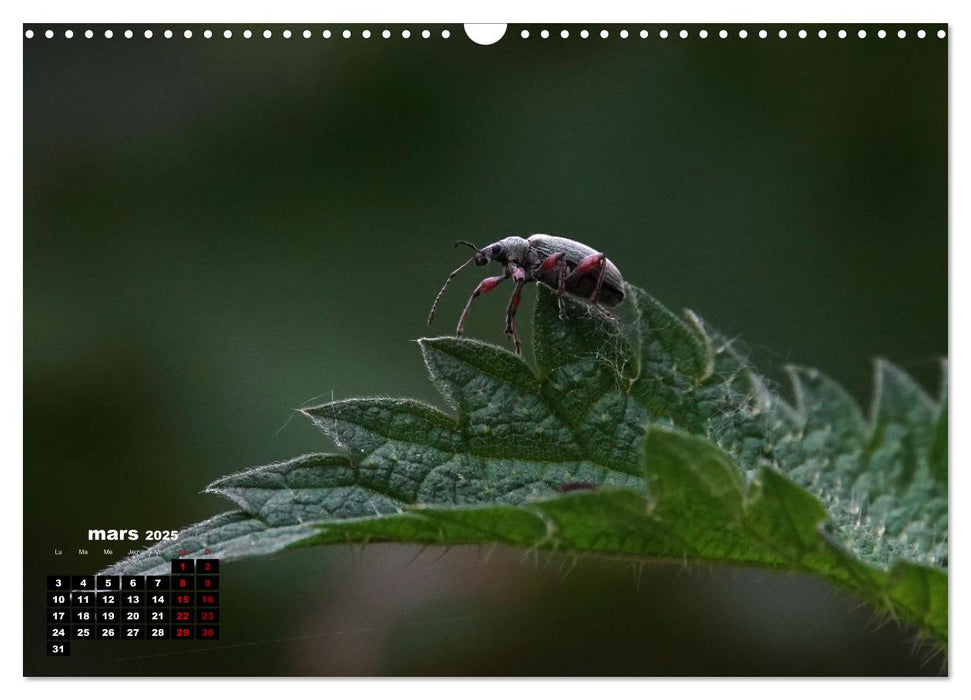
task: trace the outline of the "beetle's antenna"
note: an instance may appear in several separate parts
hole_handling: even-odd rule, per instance
[[[475,255],[450,274],[435,298],[428,317],[427,323],[430,325],[434,318],[437,306],[447,287],[453,278],[461,271],[470,264],[475,261]]]
[[[477,252],[479,252],[479,248],[472,243],[468,241],[463,240],[459,240],[454,242],[454,247],[458,247],[458,245],[465,245]]]

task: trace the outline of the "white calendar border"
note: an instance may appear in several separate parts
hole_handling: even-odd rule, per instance
[[[968,124],[968,50],[961,34],[971,31],[959,3],[932,0],[849,4],[846,0],[819,0],[800,4],[760,1],[641,3],[619,0],[597,0],[586,5],[503,0],[475,4],[424,0],[334,4],[285,1],[200,3],[196,0],[175,0],[153,4],[126,2],[59,2],[7,3],[4,7],[3,59],[4,84],[22,90],[23,73],[21,36],[23,22],[283,22],[297,19],[307,22],[507,22],[776,23],[872,23],[951,22],[948,41],[951,48],[951,124]],[[0,428],[14,482],[6,491],[4,521],[9,538],[22,531],[23,378],[22,108],[5,108],[1,158],[4,164],[3,209],[6,221],[0,277],[0,323],[3,327]],[[716,689],[707,681],[659,682],[648,688],[636,681],[547,681],[542,688],[531,681],[471,683],[458,681],[378,683],[373,690],[407,698],[451,698],[460,693],[471,700],[509,693],[528,695],[552,692],[563,698],[584,697],[606,690],[613,698],[638,698],[657,691],[710,693],[736,689],[748,697],[812,696],[838,688],[854,695],[873,691],[849,680],[826,684],[826,688],[790,681],[732,682]],[[963,398],[969,396],[969,311],[971,304],[971,279],[962,273],[971,268],[966,195],[953,200],[951,228],[960,233],[951,237],[951,380],[952,464],[966,467],[951,469],[951,492],[967,496],[969,446]],[[145,699],[168,697],[175,692],[217,692],[211,681],[147,683],[143,680],[34,680],[18,682],[15,692],[21,697],[62,698],[69,692],[122,693]],[[960,633],[968,631],[966,609],[951,595],[952,609],[951,681],[930,681],[940,693],[967,695],[968,656]],[[968,136],[951,128],[951,192],[967,192]],[[237,693],[305,692],[289,683],[312,683],[314,679],[294,681],[219,680]],[[3,640],[3,680],[21,677],[23,648],[19,637],[8,633]],[[920,690],[910,682],[888,679],[876,681],[881,698],[910,697]],[[967,551],[967,528],[961,512],[951,508],[952,548]],[[3,582],[3,598],[13,610],[22,597],[22,578],[12,572]],[[360,681],[329,681],[330,687],[305,690],[341,695],[361,693]],[[951,557],[950,581],[964,582],[966,558],[956,551]]]

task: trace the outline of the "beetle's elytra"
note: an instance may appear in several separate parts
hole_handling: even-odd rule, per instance
[[[530,282],[539,282],[554,288],[559,296],[568,293],[586,299],[596,306],[616,306],[624,300],[623,279],[617,267],[603,254],[586,245],[570,239],[543,234],[535,234],[527,238],[510,236],[481,248],[467,241],[456,241],[455,246],[464,245],[474,250],[474,255],[449,275],[434,301],[428,317],[429,325],[433,321],[437,306],[451,280],[463,269],[473,263],[479,267],[493,261],[502,264],[504,274],[483,279],[473,291],[458,321],[456,335],[461,336],[473,300],[481,294],[493,290],[505,279],[512,278],[515,285],[507,310],[505,333],[512,337],[517,355],[521,352],[521,344],[514,324],[523,286]]]

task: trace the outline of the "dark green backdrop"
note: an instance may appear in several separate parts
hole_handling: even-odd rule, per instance
[[[558,558],[460,548],[445,553],[387,546],[321,549],[228,565],[224,575],[222,649],[153,657],[169,647],[81,644],[70,659],[48,660],[43,652],[43,575],[98,569],[110,556],[76,556],[89,528],[177,528],[228,508],[224,501],[197,493],[212,480],[231,471],[331,446],[289,410],[313,399],[373,394],[414,396],[438,403],[414,344],[438,285],[465,256],[450,247],[456,237],[485,243],[505,235],[549,232],[578,239],[607,252],[629,279],[674,308],[689,307],[748,347],[759,365],[775,379],[786,362],[819,366],[868,402],[872,357],[886,355],[936,391],[938,359],[947,354],[947,42],[932,35],[882,39],[849,37],[807,38],[756,38],[717,38],[718,24],[707,39],[651,36],[607,39],[553,38],[521,40],[516,26],[495,47],[474,46],[455,25],[448,40],[412,29],[411,39],[374,36],[323,39],[317,25],[311,38],[262,35],[261,24],[252,37],[204,38],[198,25],[191,40],[140,34],[85,38],[41,37],[24,41],[25,495],[25,671],[30,674],[920,674],[940,672],[940,661],[912,648],[913,632],[874,621],[870,609],[814,580],[762,572],[652,565],[635,572],[615,562]],[[468,325],[469,334],[502,343],[503,298],[483,298]],[[449,332],[477,276],[469,272],[445,300],[436,331]]]

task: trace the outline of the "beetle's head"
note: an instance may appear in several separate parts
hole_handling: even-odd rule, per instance
[[[503,265],[507,264],[509,260],[507,248],[501,242],[490,245],[483,249],[482,253],[486,259],[495,261]],[[477,264],[485,264],[483,263],[479,263],[477,260]]]

